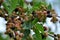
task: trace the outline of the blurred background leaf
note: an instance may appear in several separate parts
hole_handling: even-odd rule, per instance
[[[50,4],[49,3],[47,10],[51,10],[52,9],[52,5]]]
[[[18,0],[13,1],[15,0],[5,0],[7,1],[3,2],[3,5],[6,10],[7,10],[9,15],[11,15],[13,11],[17,6],[18,2]]]

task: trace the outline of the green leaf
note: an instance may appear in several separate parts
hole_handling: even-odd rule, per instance
[[[34,31],[36,36],[35,40],[42,40],[42,37],[38,29],[36,28],[34,28],[33,31]]]
[[[52,9],[52,5],[50,4],[49,4],[47,9],[50,10]]]
[[[36,18],[32,21],[32,25],[34,25],[38,22],[38,18]]]
[[[5,9],[9,12],[9,9],[5,2],[3,2],[3,5]]]
[[[0,33],[0,40],[9,40],[9,36],[7,34],[6,37],[2,37],[3,35],[4,34]]]
[[[41,4],[41,0],[33,0],[33,10],[39,9],[39,8]]]
[[[10,10],[11,14],[16,7],[17,7],[18,1],[18,0],[13,1],[15,0],[11,0],[12,4],[11,2]]]
[[[33,10],[42,10],[40,9],[41,5],[47,6],[47,3],[45,1],[41,0],[33,0]]]
[[[18,2],[18,0],[8,0],[10,1],[6,0],[6,2],[3,2],[3,5],[6,10],[7,10],[9,15],[11,15],[13,11],[17,6]]]
[[[18,0],[18,2],[19,6],[23,7],[24,5],[24,0]]]
[[[32,24],[31,21],[26,21],[28,22],[24,22],[23,27],[25,29],[31,29],[32,28]]]
[[[37,29],[43,33],[44,33],[43,25],[41,24],[36,23],[35,26]]]
[[[34,27],[33,26],[33,31],[34,31],[37,38],[34,40],[42,40],[42,34],[41,33],[43,33],[44,33],[43,25],[41,24],[36,23]],[[41,32],[40,34],[40,30]]]
[[[24,36],[25,38],[29,36],[30,32],[30,30],[29,29],[25,29],[24,34]]]

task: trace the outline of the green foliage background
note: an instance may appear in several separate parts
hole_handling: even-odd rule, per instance
[[[45,40],[47,39],[42,39],[42,35],[40,34],[42,33],[43,35],[44,31],[43,26],[44,25],[36,23],[38,22],[38,18],[36,18],[32,21],[29,21],[24,23],[23,25],[24,29],[28,30],[25,32],[26,36],[25,37],[29,34],[29,30],[30,30],[32,26],[34,26],[33,29],[35,33],[35,35],[33,37],[37,38],[33,40]],[[11,16],[12,13],[17,6],[20,6],[24,8],[25,9],[27,9],[27,4],[26,6],[24,2],[24,0],[7,0],[4,2],[3,3],[4,8],[8,11],[9,16]],[[40,6],[43,5],[47,6],[47,3],[43,0],[33,0],[33,5],[31,9],[31,11],[29,8],[27,11],[28,13],[28,10],[29,10],[29,14],[30,13],[35,10],[41,9],[40,8]],[[0,33],[0,40],[8,40],[10,39],[7,39],[8,37],[6,39],[2,38],[1,35]],[[49,5],[47,9],[50,10],[51,10],[51,5]],[[42,32],[40,33],[40,30]],[[25,7],[23,6],[25,5]],[[26,33],[27,31],[27,35]]]

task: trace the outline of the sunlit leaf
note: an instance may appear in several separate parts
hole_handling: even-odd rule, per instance
[[[41,4],[41,0],[33,0],[33,10],[39,9],[39,8]]]
[[[38,29],[36,28],[32,29],[34,30],[36,36],[35,40],[42,40],[42,37]]]
[[[43,25],[41,24],[36,23],[35,26],[37,29],[43,33],[44,33]]]

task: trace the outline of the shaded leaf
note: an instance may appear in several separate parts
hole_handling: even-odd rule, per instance
[[[31,29],[32,28],[32,24],[31,21],[27,21],[29,22],[24,22],[23,27],[25,29]]]
[[[49,4],[47,9],[49,10],[53,9],[52,8],[51,4]]]
[[[24,0],[18,0],[18,2],[19,6],[23,7],[24,5]]]
[[[32,22],[33,26],[34,25],[38,22],[38,18],[35,18]]]
[[[13,11],[17,6],[18,0],[12,0],[4,2],[3,1],[3,5],[6,10],[7,10],[9,15],[11,15]],[[8,4],[8,5],[7,6],[7,4]]]

